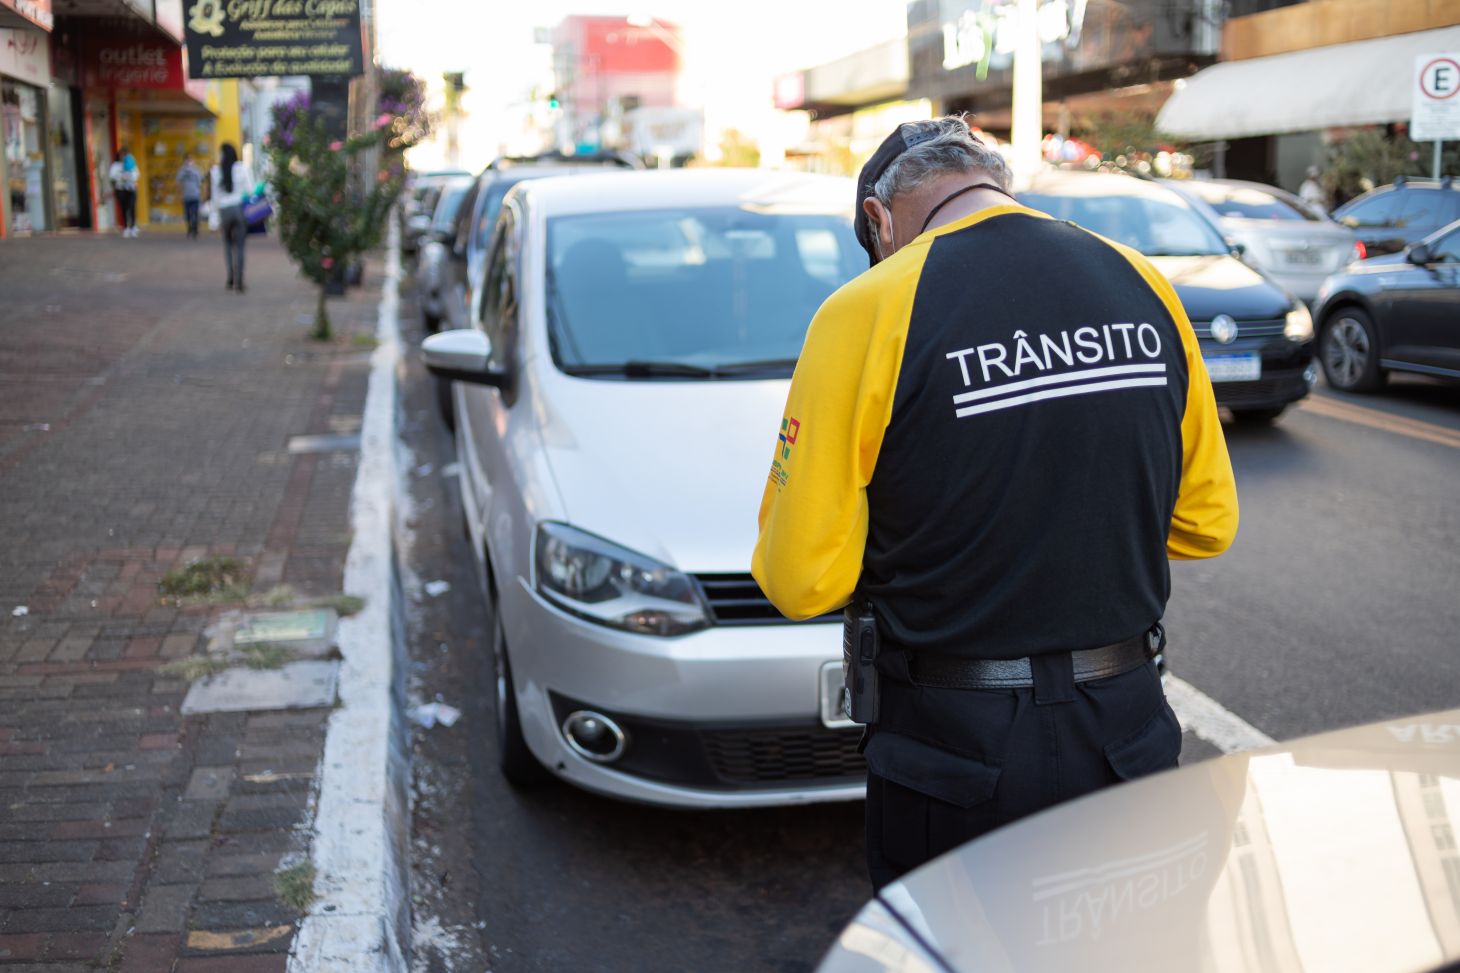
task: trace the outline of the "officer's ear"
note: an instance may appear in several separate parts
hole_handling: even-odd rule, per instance
[[[862,203],[863,210],[870,224],[879,259],[884,259],[895,252],[895,242],[892,230],[892,215],[889,208],[874,196],[868,196]]]

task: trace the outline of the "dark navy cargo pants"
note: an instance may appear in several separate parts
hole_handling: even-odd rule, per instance
[[[1075,684],[1067,652],[1035,659],[1033,688],[976,690],[925,687],[906,680],[907,664],[878,667],[904,676],[883,676],[880,719],[868,732],[865,753],[869,769],[866,809],[866,844],[870,876],[876,888],[968,840],[1043,809],[1117,783],[1176,766],[1181,746],[1181,729],[1165,698],[1153,663],[1111,677]]]

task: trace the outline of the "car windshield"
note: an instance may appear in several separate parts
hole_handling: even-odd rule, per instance
[[[1295,221],[1317,221],[1318,217],[1275,195],[1248,187],[1235,187],[1195,181],[1182,184],[1213,208],[1220,216],[1243,219]]]
[[[640,378],[697,378],[790,376],[813,314],[832,291],[856,274],[861,253],[847,216],[788,213],[725,207],[612,213],[553,218],[548,225],[550,337],[555,362],[566,372]]]
[[[459,211],[462,202],[470,188],[470,183],[446,186],[434,212],[433,227],[437,229],[449,229],[454,223]]]
[[[1224,255],[1230,252],[1224,240],[1211,225],[1175,193],[1163,190],[1159,196],[1152,192],[1134,193],[1117,191],[1091,195],[1083,179],[1078,190],[1067,193],[1044,191],[1021,193],[1019,198],[1024,204],[1133,248],[1148,256]],[[1112,182],[1127,177],[1091,175],[1088,180],[1105,179]]]

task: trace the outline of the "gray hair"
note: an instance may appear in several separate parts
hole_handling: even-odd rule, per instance
[[[896,158],[869,189],[884,206],[890,206],[894,197],[913,190],[930,178],[944,172],[966,172],[981,170],[992,176],[994,182],[1006,190],[1010,187],[1012,175],[1004,156],[973,134],[962,116],[952,115],[936,119],[907,123],[903,127],[904,136],[915,134],[925,138]]]

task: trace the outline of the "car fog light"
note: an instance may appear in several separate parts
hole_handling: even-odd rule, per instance
[[[628,739],[620,726],[610,718],[594,711],[580,710],[572,713],[563,721],[562,732],[570,747],[578,754],[592,761],[606,763],[616,760],[624,753]]]

